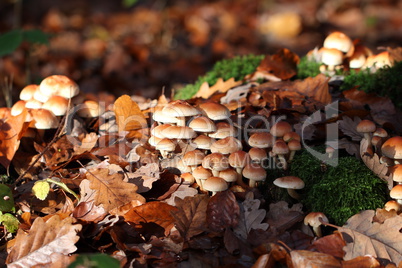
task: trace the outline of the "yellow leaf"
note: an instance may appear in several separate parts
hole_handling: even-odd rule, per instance
[[[33,194],[39,199],[41,200],[45,200],[50,190],[50,186],[48,182],[43,180],[39,180],[41,181],[36,181],[32,189]]]
[[[144,115],[140,109],[137,103],[132,100],[129,95],[123,95],[116,100],[114,104],[114,108],[116,116],[117,123],[119,128],[119,132],[124,131],[128,131],[140,129],[147,127],[147,123]]]

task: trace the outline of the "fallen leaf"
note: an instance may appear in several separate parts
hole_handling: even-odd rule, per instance
[[[54,215],[45,222],[42,218],[39,217],[35,219],[28,233],[19,230],[15,239],[15,243],[8,256],[6,262],[9,267],[31,267],[35,266],[39,267],[53,262],[57,262],[59,258],[72,253],[78,248],[74,245],[79,239],[78,233],[82,227],[80,224],[73,224],[75,219],[71,217],[68,217],[62,220],[58,215]]]
[[[28,113],[25,108],[22,113],[16,116],[12,116],[8,117],[5,121],[0,120],[0,164],[4,166],[8,170],[10,164],[15,154],[19,147],[20,142],[21,134],[24,128],[24,123]]]
[[[147,223],[152,222],[159,225],[165,229],[165,236],[169,233],[174,224],[174,219],[172,215],[171,217],[171,212],[177,211],[177,208],[162,202],[155,201],[153,202],[149,202],[139,206],[133,208],[124,215],[125,220],[129,222],[133,223],[137,225],[142,225],[142,223]]]
[[[356,116],[352,119],[351,118],[347,116],[343,116],[342,119],[337,121],[338,123],[339,128],[343,133],[344,134],[348,136],[353,140],[355,141],[359,141],[363,139],[363,134],[358,132],[357,132],[356,128],[357,126],[361,121],[361,119],[360,118]]]
[[[138,200],[143,203],[145,203],[145,198],[137,193],[136,192],[138,188],[135,184],[129,183],[123,181],[123,176],[121,173],[109,174],[109,170],[105,168],[99,169],[88,170],[86,174],[86,178],[90,181],[90,188],[96,190],[95,203],[97,206],[102,204],[105,210],[109,211],[114,208],[125,204],[130,202],[133,200]]]
[[[343,248],[346,244],[342,237],[341,233],[337,232],[333,234],[325,236],[313,241],[313,242],[309,250],[316,251],[330,255],[340,259],[343,259],[345,253],[343,250]]]
[[[180,233],[183,238],[187,241],[196,235],[200,234],[206,230],[206,214],[209,197],[208,195],[202,195],[200,194],[193,197],[187,197],[183,199],[176,198],[175,202],[178,209],[177,211],[171,211],[172,215],[175,219],[175,225],[177,229]]]
[[[212,197],[211,198],[208,204],[207,211],[207,223],[210,230],[217,232],[221,232],[228,228],[237,226],[240,209],[235,196],[232,191],[228,191],[219,192]]]
[[[264,231],[268,229],[269,225],[268,223],[261,223],[265,218],[266,214],[266,210],[259,208],[261,201],[257,199],[254,199],[254,195],[252,192],[248,192],[244,201],[240,205],[240,213],[239,222],[237,226],[233,230],[235,234],[243,239],[247,239],[247,237],[251,229],[260,229],[264,230]]]
[[[274,228],[281,233],[288,229],[297,223],[303,221],[304,215],[302,210],[302,206],[300,203],[294,204],[290,207],[285,201],[280,201],[276,203],[271,203],[269,206],[269,210],[266,217],[268,223],[270,228]]]
[[[81,140],[80,144],[74,144],[74,154],[79,155],[79,154],[83,154],[84,152],[88,152],[92,150],[95,146],[97,144],[98,138],[97,134],[93,132],[86,134],[84,138]]]
[[[402,227],[402,216],[398,216],[385,220],[382,224],[372,221],[376,211],[370,210],[366,210],[351,217],[344,226],[338,228],[347,244],[344,248],[345,254],[344,260],[350,260],[359,256],[370,255],[376,258],[390,261],[394,263],[398,263],[402,261],[402,234],[400,231]]]
[[[163,200],[163,202],[173,206],[175,205],[175,201],[176,197],[182,199],[186,198],[187,197],[192,197],[198,194],[198,190],[194,188],[189,185],[181,184],[170,196],[169,198]]]
[[[241,81],[235,81],[233,77],[225,81],[221,78],[219,78],[216,83],[212,86],[210,87],[207,82],[204,82],[201,86],[197,93],[192,97],[194,98],[198,98],[196,97],[207,99],[211,97],[215,92],[225,93],[230,89],[241,84]]]
[[[292,89],[302,94],[311,98],[324,104],[331,104],[332,98],[329,92],[329,88],[328,84],[329,78],[322,74],[320,74],[314,77],[309,77],[303,80],[297,80],[295,81]]]
[[[289,49],[283,48],[276,53],[272,55],[266,55],[264,59],[259,63],[261,64],[257,67],[257,71],[265,73],[272,74],[282,80],[286,80],[291,78],[296,75],[297,71],[297,65],[300,60],[298,55],[290,51]]]
[[[329,268],[342,267],[341,262],[334,257],[325,253],[315,252],[304,250],[294,250],[290,252],[287,264],[291,263],[295,267],[306,267],[325,268]]]
[[[382,267],[378,260],[376,260],[373,256],[367,255],[365,256],[360,256],[350,260],[346,261],[342,261],[342,268],[353,268],[357,267],[364,268],[377,268]]]
[[[147,123],[144,115],[140,109],[137,103],[132,100],[129,95],[123,95],[116,100],[114,104],[114,108],[117,124],[118,124],[119,132],[126,131],[131,131],[140,129],[147,128]]]

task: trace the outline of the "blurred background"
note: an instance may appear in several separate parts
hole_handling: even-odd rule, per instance
[[[187,83],[191,83],[211,68],[216,61],[237,55],[254,54],[271,54],[284,47],[302,56],[315,47],[320,47],[326,35],[335,30],[343,31],[353,39],[357,39],[377,53],[382,46],[397,47],[402,44],[402,1],[394,0],[318,0],[300,1],[284,0],[280,1],[260,0],[203,1],[167,0],[150,1],[140,0],[91,0],[87,1],[73,0],[0,0],[0,35],[14,29],[38,29],[49,35],[49,43],[38,45],[24,42],[10,54],[0,57],[0,81],[2,88],[12,86],[13,101],[17,101],[20,90],[29,83],[39,83],[44,77],[54,74],[64,74],[75,80],[83,91],[95,99],[109,95],[135,94],[148,98],[156,98],[163,88],[168,95],[174,89],[178,89]],[[4,107],[4,98],[0,98],[0,105]]]

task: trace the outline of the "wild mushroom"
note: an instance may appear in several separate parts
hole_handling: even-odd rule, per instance
[[[194,131],[199,132],[204,134],[214,132],[216,131],[216,127],[214,123],[214,122],[207,117],[203,116],[199,116],[191,120],[189,124],[189,128],[190,126]]]
[[[272,147],[274,143],[275,139],[270,132],[256,132],[251,135],[248,140],[248,144],[252,147],[256,148],[260,148],[264,149]]]
[[[292,132],[292,127],[288,122],[284,121],[278,121],[271,127],[270,132],[276,139],[281,138],[287,133]]]
[[[213,176],[217,177],[218,176],[220,171],[227,169],[229,167],[228,158],[222,154],[220,153],[212,153],[206,156],[205,156],[202,162],[203,167],[211,170],[213,174]]]
[[[394,160],[399,161],[402,159],[402,137],[400,136],[395,136],[386,140],[383,144],[381,148],[382,155],[389,158]]]
[[[57,116],[64,116],[67,112],[69,108],[69,100],[63,97],[59,96],[51,96],[42,106],[42,108],[51,111]]]
[[[194,107],[187,102],[182,100],[177,100],[167,104],[162,110],[162,112],[169,116],[176,117],[178,121],[177,124],[179,126],[183,126],[183,128],[186,124],[185,119],[186,121],[186,117],[193,116],[199,114],[199,111]]]
[[[216,153],[217,152],[226,155],[243,149],[242,145],[240,141],[234,137],[230,136],[216,141],[211,145],[210,149],[212,153]]]
[[[198,166],[202,164],[203,159],[205,156],[205,154],[199,150],[196,149],[196,150],[189,151],[185,153],[182,160],[183,160],[184,164],[185,164],[190,167],[192,171]]]
[[[26,86],[21,90],[19,97],[20,99],[21,100],[27,101],[34,98],[34,94],[39,87],[40,86],[35,84],[31,84]]]
[[[291,162],[293,159],[296,152],[297,151],[301,150],[301,143],[299,141],[295,140],[292,140],[287,143],[287,144],[290,152],[288,161]]]
[[[228,189],[228,187],[227,183],[223,178],[217,177],[210,177],[204,182],[203,186],[206,191],[208,191],[212,192],[212,196],[213,196],[218,192],[224,191]]]
[[[274,180],[273,184],[281,188],[282,188],[286,189],[289,195],[293,198],[299,201],[300,197],[300,196],[295,190],[303,189],[305,185],[303,181],[299,178],[294,176],[284,176],[286,177],[281,177]]]
[[[375,123],[369,120],[362,120],[356,127],[356,131],[361,133],[365,136],[364,137],[368,142],[368,146],[371,146],[371,133],[375,132],[376,128],[376,127]]]
[[[353,54],[354,50],[354,46],[353,42],[350,37],[343,33],[338,31],[335,31],[330,34],[324,39],[323,46],[324,48],[335,49],[339,50],[340,51],[345,54],[346,57],[350,57]]]
[[[195,181],[195,179],[191,172],[185,172],[187,173],[183,173],[179,176],[182,178],[183,184],[192,185]]]
[[[231,136],[235,136],[236,132],[235,128],[233,126],[226,122],[218,122],[216,125],[216,131],[208,134],[209,137],[217,139],[222,139]]]
[[[71,79],[66,76],[62,75],[53,75],[47,77],[39,84],[39,88],[41,92],[45,95],[50,96],[56,95],[61,96],[67,98],[71,98],[79,94],[79,88],[77,84]]]
[[[204,135],[200,135],[198,136],[191,141],[196,145],[197,149],[198,149],[202,150],[206,155],[208,150],[209,151],[211,146],[215,141],[216,140],[208,136]]]
[[[327,48],[323,47],[318,51],[321,55],[321,62],[326,65],[322,67],[320,67],[320,71],[324,73],[327,69],[329,72],[333,72],[335,70],[335,66],[341,65],[343,61],[343,55],[342,51],[339,50],[334,48]],[[324,67],[327,66],[326,68]]]
[[[402,164],[397,164],[389,168],[390,177],[391,177],[394,182],[398,184],[402,184]]]
[[[402,205],[398,203],[398,202],[394,200],[392,200],[388,201],[384,206],[384,208],[386,211],[390,211],[394,210],[398,213],[400,213],[402,210]]]
[[[176,147],[176,143],[171,140],[171,139],[168,138],[164,138],[158,142],[155,147],[155,149],[160,151],[162,157],[164,158],[168,158],[170,153],[174,151]]]
[[[32,116],[33,120],[29,123],[31,128],[36,128],[41,139],[47,138],[45,134],[48,130],[55,130],[57,129],[59,125],[59,121],[57,117],[50,111],[45,109],[35,109],[37,110],[32,110]]]
[[[236,171],[238,174],[237,184],[243,187],[247,185],[243,182],[242,177],[242,173],[243,169],[246,165],[250,163],[250,157],[248,153],[243,151],[236,151],[238,152],[234,152],[229,155],[228,159],[230,166],[231,166],[236,169]]]
[[[229,187],[233,184],[232,183],[236,182],[238,177],[238,174],[235,169],[231,168],[230,168],[223,170],[219,172],[219,177],[223,178],[227,183]]]
[[[391,198],[396,200],[401,206],[402,204],[402,184],[398,184],[392,188],[390,192],[390,196]]]
[[[263,168],[258,164],[254,163],[249,163],[251,164],[246,165],[243,170],[242,173],[245,178],[249,179],[249,187],[256,187],[258,182],[265,181],[267,175],[265,169]]]
[[[231,115],[229,109],[225,106],[219,103],[208,101],[210,102],[206,102],[199,105],[199,108],[203,114],[204,114],[210,119],[215,121],[228,119]]]
[[[304,223],[305,225],[309,225],[313,228],[314,234],[318,237],[322,237],[322,234],[320,226],[321,226],[323,222],[324,224],[329,222],[327,217],[321,212],[310,212],[310,213],[306,215],[304,219]]]
[[[289,148],[287,144],[282,140],[277,140],[274,145],[272,149],[272,153],[277,156],[281,164],[283,169],[286,170],[287,168],[287,162],[285,157],[289,152]]]
[[[213,175],[210,169],[207,169],[201,166],[197,166],[192,172],[192,176],[193,175],[201,191],[204,191],[203,184],[204,181],[210,177],[214,176]]]
[[[268,158],[268,156],[266,150],[261,148],[256,148],[254,147],[250,149],[248,153],[252,162],[259,164],[261,164],[264,160]]]

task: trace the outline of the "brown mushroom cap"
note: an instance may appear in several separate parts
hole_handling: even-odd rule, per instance
[[[363,68],[367,67],[366,68],[374,67],[377,69],[382,68],[386,66],[391,66],[393,65],[391,61],[389,52],[387,51],[386,51],[381,52],[381,53],[367,57],[366,61],[363,67]]]
[[[392,188],[390,192],[390,197],[397,200],[401,200],[402,198],[402,184],[398,184]]]
[[[381,128],[376,128],[375,132],[374,130],[373,136],[377,136],[383,138],[384,138],[388,136],[388,132],[385,129]]]
[[[203,116],[200,116],[195,118],[189,123],[189,127],[190,127],[195,131],[205,133],[215,132],[216,131],[216,127],[214,123],[214,122],[207,117]]]
[[[16,116],[22,113],[25,108],[26,110],[25,103],[26,105],[26,101],[22,100],[20,100],[16,102],[11,108],[10,112],[12,116]]]
[[[26,86],[21,90],[19,97],[20,97],[20,100],[24,100],[26,101],[31,99],[34,98],[34,94],[35,92],[39,87],[40,86],[35,84],[31,84]]]
[[[47,77],[43,79],[39,86],[40,90],[43,94],[48,96],[57,95],[67,98],[71,98],[79,94],[79,88],[77,84],[71,79],[66,76],[62,75],[53,75]]]
[[[81,108],[77,110],[77,114],[81,117],[86,118],[94,118],[100,116],[104,111],[104,109],[99,104],[97,101],[90,100],[86,100],[80,107]]]
[[[171,152],[175,150],[176,146],[176,144],[171,140],[167,138],[164,138],[158,142],[155,147],[158,150],[166,151],[170,151]]]
[[[205,168],[210,169],[214,172],[213,173],[217,171],[221,171],[228,168],[229,167],[228,158],[223,155],[224,154],[218,153],[212,153],[206,156],[205,156],[202,162],[202,166]]]
[[[264,168],[263,169],[260,165],[253,163],[255,164],[249,164],[245,166],[242,172],[242,175],[246,178],[253,181],[257,182],[260,181],[264,181],[266,178],[267,174]]]
[[[371,133],[375,131],[376,130],[376,126],[375,123],[369,120],[362,120],[356,127],[356,131],[362,133]]]
[[[228,185],[226,181],[222,178],[218,177],[209,177],[208,179],[204,181],[203,186],[204,189],[213,193],[214,193],[227,190],[228,189]]]
[[[266,150],[261,148],[256,148],[254,147],[250,149],[248,153],[252,161],[260,162],[264,161],[263,160],[268,158]]]
[[[401,183],[402,183],[402,164],[398,164],[389,168],[390,170],[390,174],[394,182]]]
[[[155,147],[163,138],[160,138],[155,136],[151,136],[148,140],[148,142],[151,146]]]
[[[32,110],[32,115],[33,119],[30,124],[30,127],[38,129],[53,129],[58,128],[59,124],[59,120],[58,119],[51,111],[44,109],[35,109],[37,110]]]
[[[25,102],[25,107],[29,109],[38,109],[42,107],[43,103],[35,99],[31,99]]]
[[[287,133],[283,136],[283,140],[286,142],[288,142],[292,140],[296,140],[300,142],[301,142],[301,138],[300,135],[293,131]]]
[[[292,127],[288,122],[284,121],[278,121],[271,127],[270,132],[274,137],[279,137],[279,138],[283,137],[286,133],[292,132]]]
[[[242,150],[242,146],[241,142],[237,139],[233,137],[230,136],[216,141],[211,145],[210,149],[212,153],[216,153],[229,154],[237,151]]]
[[[289,148],[287,144],[282,140],[279,140],[274,143],[272,150],[273,153],[279,155],[284,155],[288,153],[289,153]]]
[[[233,168],[229,168],[224,170],[223,170],[219,172],[219,177],[223,178],[227,183],[229,183],[236,182],[238,177],[238,173]]]
[[[400,212],[402,208],[402,205],[398,203],[398,202],[394,200],[392,200],[388,201],[384,206],[384,209],[387,211],[395,210],[396,212]]]
[[[336,49],[344,53],[350,53],[350,55],[353,53],[354,47],[353,43],[350,37],[343,33],[338,31],[335,31],[328,35],[325,39],[323,43],[323,47],[325,48]]]
[[[152,116],[153,120],[157,121],[155,122],[166,123],[170,123],[175,124],[179,121],[178,120],[176,117],[170,116],[162,111],[162,109],[157,109],[153,112]]]
[[[235,128],[233,126],[226,122],[218,122],[216,125],[216,131],[208,134],[208,136],[209,136],[216,139],[222,139],[230,136],[234,136],[236,131],[235,132]]]
[[[397,136],[390,138],[385,141],[381,148],[382,154],[387,157],[393,159],[402,159],[402,137],[400,136]]]
[[[51,96],[42,106],[42,108],[51,111],[57,116],[62,116],[66,114],[68,110],[69,106],[69,100],[63,97],[59,96]]]
[[[321,212],[310,212],[310,213],[306,215],[304,219],[304,223],[305,225],[309,225],[313,227],[317,227],[321,225],[322,224],[321,222],[322,221],[323,222],[328,223],[329,221],[325,214]],[[322,220],[320,221],[320,218]]]
[[[169,116],[174,117],[182,117],[193,116],[199,114],[199,111],[194,107],[187,102],[182,100],[177,100],[167,104],[162,110],[163,113]]]
[[[201,165],[202,163],[202,161],[205,156],[205,154],[199,150],[191,150],[193,151],[188,151],[183,157],[183,163],[189,166],[194,166]]]
[[[324,47],[320,49],[319,52],[321,55],[321,62],[329,66],[333,66],[342,64],[343,60],[343,55],[342,51],[339,50],[334,48],[326,48]]]
[[[194,139],[193,138],[193,143],[195,143],[198,149],[200,149],[209,150],[211,146],[215,141],[216,140],[208,136],[204,135],[199,135],[199,136]]]
[[[209,118],[212,120],[221,120],[228,119],[231,115],[229,109],[225,106],[221,104],[214,102],[207,102],[199,105],[200,110]]]
[[[248,140],[248,144],[252,147],[259,148],[268,148],[273,146],[275,140],[271,133],[267,132],[258,132],[251,135]]]
[[[151,134],[156,137],[161,138],[165,138],[165,135],[162,134],[162,131],[167,128],[173,125],[169,124],[161,124],[163,125],[159,125],[155,127],[151,130]]]
[[[297,190],[299,189],[303,189],[305,185],[304,182],[304,181],[297,177],[293,176],[284,176],[286,177],[282,177],[275,179],[273,183],[277,186],[281,188],[289,189],[293,189]]]
[[[192,128],[184,126],[171,126],[161,131],[161,134],[170,139],[191,139],[195,137],[197,135],[196,134]]]
[[[193,184],[195,182],[195,178],[194,177],[190,172],[185,172],[187,173],[182,173],[180,176],[183,180],[184,183],[189,184]]]
[[[289,144],[287,144],[290,151],[296,151],[301,150],[301,143],[299,141],[295,140],[292,140],[287,143]]]
[[[195,179],[204,180],[208,179],[208,178],[213,176],[213,175],[210,169],[207,169],[201,166],[197,166],[192,172],[193,175]]]

